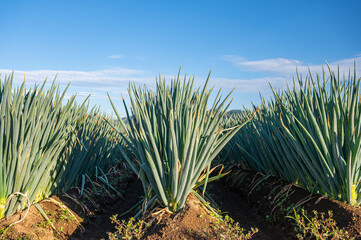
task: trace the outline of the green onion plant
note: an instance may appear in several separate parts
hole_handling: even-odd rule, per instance
[[[166,85],[166,79],[157,78],[155,93],[148,87],[138,87],[134,84],[130,84],[128,91],[129,92],[131,107],[129,111],[123,98],[124,105],[127,116],[126,121],[120,117],[110,97],[110,101],[124,130],[118,132],[135,157],[134,161],[123,149],[124,145],[119,145],[120,150],[133,170],[140,178],[148,200],[157,199],[165,207],[174,212],[182,209],[191,190],[217,177],[209,178],[212,161],[227,143],[242,126],[235,126],[229,129],[221,128],[222,120],[226,113],[230,103],[226,104],[231,92],[223,100],[219,91],[212,105],[208,105],[212,90],[207,88],[209,76],[203,88],[193,89],[194,77],[187,80],[186,76],[181,81],[179,72],[177,77],[171,81],[170,85]]]
[[[79,179],[83,173],[91,176],[95,174],[95,169],[99,168],[106,172],[119,156],[114,139],[119,135],[103,120],[103,116],[96,108],[89,112],[86,102],[80,105],[75,102],[75,94],[64,105],[63,102],[67,88],[62,93],[54,83],[45,91],[45,82],[41,85],[35,85],[32,89],[27,89],[24,81],[20,87],[13,88],[13,73],[2,81],[0,77],[0,218],[8,216],[25,207],[25,202],[35,203],[52,194],[68,190],[72,186],[79,183]]]
[[[304,78],[299,73],[293,87],[281,92],[273,90],[273,98],[267,102],[262,98],[260,106],[254,106],[255,117],[236,136],[234,145],[243,154],[239,160],[255,170],[281,177],[289,181],[296,182],[310,191],[320,193],[341,201],[345,201],[351,204],[359,204],[361,200],[360,188],[361,176],[361,127],[360,122],[361,106],[359,89],[361,79],[356,78],[356,62],[354,72],[342,77],[339,70],[336,74],[329,68],[328,74],[324,69],[321,75],[314,76],[310,73]],[[239,114],[237,118],[244,119],[245,115]]]

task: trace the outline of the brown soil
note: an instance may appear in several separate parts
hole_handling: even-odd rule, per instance
[[[113,181],[111,185],[115,186],[119,193],[117,193],[100,182],[94,182],[95,188],[89,183],[85,186],[84,194],[80,197],[80,188],[75,188],[71,189],[66,193],[43,200],[39,204],[51,221],[52,224],[45,220],[39,211],[34,205],[30,207],[29,212],[24,220],[14,225],[9,226],[14,222],[24,218],[26,210],[0,220],[0,239],[68,239],[74,237],[73,239],[80,239],[76,236],[82,236],[81,233],[86,234],[94,227],[93,223],[100,220],[104,225],[108,224],[108,229],[112,230],[109,226],[111,225],[109,217],[100,218],[94,217],[103,214],[108,210],[103,206],[116,206],[122,203],[124,206],[119,207],[119,212],[124,212],[129,202],[124,200],[123,195],[130,191],[133,186],[140,183],[134,181],[135,177],[130,175],[123,170],[107,176]],[[99,235],[96,234],[88,239],[100,239]],[[102,231],[102,238],[107,236],[105,231]],[[85,237],[81,239],[87,239],[86,235]]]
[[[239,170],[234,172],[222,180],[224,185],[228,186],[232,189],[240,194],[245,199],[247,199],[248,204],[257,210],[257,212],[267,218],[270,222],[276,226],[281,226],[283,231],[291,235],[295,236],[294,229],[294,221],[284,216],[294,216],[293,211],[293,207],[298,207],[303,208],[310,214],[314,209],[319,213],[324,213],[327,215],[328,211],[333,211],[333,218],[336,222],[338,227],[348,231],[350,238],[361,239],[361,208],[324,197],[318,194],[312,194],[296,185],[274,177],[265,178],[262,174],[246,170]],[[244,202],[240,201],[241,205]]]
[[[216,220],[211,214],[197,198],[192,195],[190,195],[187,200],[186,204],[183,210],[176,214],[171,214],[168,212],[164,212],[162,216],[155,219],[156,222],[158,218],[159,223],[154,225],[149,229],[143,239],[150,240],[163,240],[167,239],[172,240],[199,239],[197,236],[197,232],[206,228],[209,228]]]
[[[82,220],[76,212],[72,211],[74,215],[72,218],[70,214],[65,214],[61,211],[61,207],[57,204],[47,199],[38,203],[51,219],[54,219],[54,223],[53,225],[55,229],[49,224],[45,220],[34,205],[30,207],[29,213],[23,221],[17,224],[10,227],[6,234],[0,237],[3,239],[21,239],[25,238],[30,239],[56,239],[54,238],[66,239],[68,235],[76,230]],[[24,210],[22,213],[16,214],[1,220],[0,225],[0,229],[4,228],[8,226],[12,223],[19,220],[26,215]],[[54,196],[50,198],[60,202],[61,201],[58,197]],[[67,218],[63,220],[60,218]]]
[[[224,181],[216,181],[210,183],[207,191],[218,206],[222,213],[229,215],[233,219],[239,223],[244,229],[258,228],[259,231],[252,238],[252,240],[256,240],[260,239],[265,240],[270,240],[277,239],[281,240],[291,239],[284,234],[279,226],[273,226],[267,222],[264,216],[260,214],[257,208],[250,206],[246,199],[239,191],[235,191],[224,184]]]
[[[150,227],[142,239],[149,240],[205,240],[226,239],[231,240],[235,239],[242,240],[251,239],[242,234],[242,237],[238,231],[236,235],[233,227],[231,232],[226,230],[230,230],[229,226],[225,224],[211,213],[211,211],[204,206],[197,197],[191,194],[188,197],[185,207],[178,213],[174,214],[168,212],[163,209],[161,215],[152,219],[153,222],[158,222]],[[259,233],[253,233],[247,229],[244,229],[243,234],[250,234],[252,239],[254,235]],[[269,238],[261,238],[264,239],[271,239]]]
[[[236,221],[248,232],[252,227],[259,230],[251,239],[295,239],[294,224],[286,215],[293,215],[292,207],[299,206],[310,212],[314,210],[321,212],[333,211],[333,217],[340,228],[344,228],[350,233],[350,237],[361,239],[361,209],[331,199],[323,198],[319,195],[310,193],[297,186],[273,177],[266,178],[261,174],[243,170],[233,172],[223,179],[210,183],[207,191],[212,199],[217,203],[220,210],[227,214]],[[115,228],[110,220],[111,216],[124,213],[138,202],[143,194],[141,183],[134,176],[118,177],[112,185],[122,192],[122,197],[96,182],[97,191],[93,192],[90,184],[86,185],[86,194],[79,196],[79,189],[75,188],[68,191],[66,195],[55,196],[51,198],[65,205],[73,214],[75,218],[69,213],[64,212],[59,204],[48,199],[40,202],[40,205],[54,221],[53,225],[55,230],[47,223],[36,208],[32,206],[25,220],[13,226],[5,233],[1,233],[9,224],[20,219],[24,214],[24,212],[11,216],[0,221],[0,239],[98,239],[107,238],[107,232],[114,232]],[[201,232],[208,231],[219,224],[217,221],[194,196],[190,196],[184,209],[175,215],[164,210],[158,213],[156,218],[158,223],[149,228],[144,239],[151,240],[164,239],[214,239],[204,237]],[[134,215],[134,212],[117,219],[125,220]]]
[[[109,218],[116,214],[120,215],[133,207],[140,199],[144,194],[142,186],[140,181],[134,178],[130,181],[125,190],[124,199],[119,199],[118,201],[103,206],[99,212],[84,225],[85,231],[82,231],[79,229],[70,236],[69,239],[77,240],[84,239],[90,240],[93,239],[100,239],[104,238],[107,239],[108,235],[107,233],[115,231],[114,225]],[[133,212],[132,212],[117,219],[120,220],[126,220],[134,214]]]

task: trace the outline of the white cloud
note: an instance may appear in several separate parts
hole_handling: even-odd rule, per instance
[[[129,81],[133,81],[142,84],[152,84],[154,81],[154,77],[148,72],[143,70],[120,68],[113,68],[109,69],[105,69],[94,71],[68,71],[60,70],[62,71],[52,70],[14,70],[14,81],[15,83],[19,83],[23,81],[25,75],[26,83],[41,83],[47,78],[50,83],[56,76],[56,82],[62,85],[68,84],[70,82],[72,87],[81,87],[96,90],[101,90],[105,91],[113,89],[125,89],[128,85]],[[0,69],[0,73],[10,75],[13,71],[6,69]]]
[[[309,71],[314,75],[316,73],[322,74],[322,68],[324,68],[328,77],[328,71],[326,62],[316,65],[304,63],[302,60],[279,58],[258,60],[256,61],[249,61],[242,57],[231,55],[226,55],[221,58],[230,62],[243,71],[250,71],[262,73],[266,76],[271,74],[271,77],[265,77],[246,79],[224,79],[220,78],[219,80],[215,79],[215,81],[220,82],[226,86],[236,86],[236,91],[245,92],[255,92],[268,93],[271,91],[270,84],[276,89],[285,89],[287,85],[292,86],[293,84],[293,76],[296,76],[296,67],[298,72],[304,76],[308,75]],[[330,69],[336,73],[339,67],[341,75],[346,74],[351,70],[351,74],[353,74],[354,60],[357,64],[356,68],[358,77],[361,77],[361,56],[357,54],[355,58],[344,59],[332,62],[329,63]]]
[[[286,75],[290,76],[295,75],[297,69],[300,73],[307,74],[309,69],[312,72],[322,72],[322,66],[326,67],[326,62],[316,65],[305,63],[302,61],[294,59],[279,58],[258,60],[254,61],[249,61],[242,57],[231,55],[224,55],[223,59],[230,62],[244,71],[264,72],[273,73],[281,75]],[[336,71],[339,66],[341,74],[343,72],[347,73],[351,67],[352,70],[355,59],[357,63],[361,63],[361,56],[358,55],[354,58],[344,59],[337,61],[328,63],[333,71]],[[357,70],[359,74],[361,71],[361,69],[359,66]]]
[[[216,85],[216,88],[221,86],[223,88],[227,89],[231,89],[235,88],[236,93],[237,92],[252,93],[259,93],[259,92],[263,93],[271,91],[270,84],[276,89],[285,87],[288,82],[289,84],[291,79],[290,79],[286,77],[265,77],[261,78],[242,79],[218,78],[212,78],[210,82],[211,84]]]
[[[14,85],[18,85],[24,81],[24,76],[27,85],[31,87],[35,83],[42,83],[47,77],[48,81],[47,83],[49,86],[57,75],[56,84],[59,84],[63,88],[70,82],[71,82],[70,86],[65,96],[66,99],[75,94],[77,95],[77,101],[81,102],[91,94],[90,99],[91,106],[97,105],[101,105],[101,109],[109,114],[113,112],[107,96],[107,91],[120,109],[122,116],[125,114],[121,101],[121,96],[122,94],[127,102],[129,96],[127,92],[129,81],[134,82],[138,85],[146,85],[151,87],[155,86],[155,74],[151,72],[137,69],[119,68],[110,68],[93,71],[83,71],[51,70],[18,70],[0,69],[0,78],[4,79],[5,75],[10,76],[14,71],[13,79]]]
[[[116,55],[112,55],[108,56],[108,58],[113,59],[121,59],[125,56],[118,54],[114,54]]]
[[[49,85],[57,75],[56,83],[64,86],[71,82],[68,92],[69,96],[76,93],[81,98],[85,98],[91,93],[91,98],[98,104],[102,104],[109,113],[111,108],[108,103],[106,92],[109,92],[112,98],[119,100],[122,93],[127,100],[129,97],[126,91],[129,85],[129,81],[134,82],[138,85],[145,85],[154,89],[156,73],[139,69],[117,68],[109,68],[92,71],[42,70],[14,70],[14,83],[21,83],[24,79],[24,75],[27,84],[42,83],[45,78],[48,78]],[[306,74],[309,67],[312,72],[322,72],[322,64],[315,65],[307,64],[300,60],[279,58],[250,61],[241,57],[230,55],[222,57],[242,70],[264,73],[264,76],[257,74],[258,77],[251,78],[238,77],[233,78],[211,77],[209,86],[215,85],[215,91],[221,87],[227,91],[234,88],[237,93],[250,93],[254,94],[260,92],[266,95],[271,92],[270,84],[276,89],[284,89],[287,84],[292,85],[292,78],[295,74],[296,66],[301,74]],[[336,61],[330,63],[332,70],[336,71],[339,65],[341,73],[348,73],[349,68],[353,69],[354,60],[356,59],[358,66],[357,65],[358,76],[361,76],[361,55],[353,58]],[[195,80],[195,86],[199,87],[203,85],[206,79],[206,75],[202,77],[198,75]],[[0,69],[1,77],[3,80],[5,74],[10,75],[13,71],[8,69]],[[165,75],[168,81],[175,76],[174,73]]]

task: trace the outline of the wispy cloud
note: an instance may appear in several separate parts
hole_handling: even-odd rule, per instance
[[[25,78],[27,84],[38,83],[42,83],[47,77],[49,84],[56,76],[56,82],[61,85],[66,85],[71,81],[71,88],[80,92],[84,90],[91,92],[91,91],[98,92],[98,94],[91,94],[95,97],[105,95],[107,91],[113,91],[118,92],[123,91],[128,88],[129,81],[135,82],[141,85],[146,84],[152,86],[154,83],[154,76],[148,71],[135,69],[119,68],[108,68],[110,69],[105,69],[93,71],[87,71],[45,70],[14,70],[14,79],[12,80],[16,83],[21,83]],[[8,69],[0,69],[1,76],[10,75],[13,71]]]
[[[138,69],[120,68],[109,68],[92,71],[42,70],[14,70],[14,83],[21,83],[25,77],[27,84],[38,83],[42,83],[45,78],[49,79],[49,84],[57,76],[56,82],[63,86],[71,82],[71,86],[69,90],[69,94],[78,93],[78,97],[85,97],[90,93],[92,93],[91,99],[106,99],[106,92],[109,92],[112,96],[117,97],[125,93],[128,87],[129,81],[134,82],[138,85],[146,85],[151,87],[155,87],[155,77],[158,75],[154,72]],[[235,92],[252,93],[256,93],[260,92],[266,94],[271,91],[269,84],[278,89],[284,89],[287,84],[292,84],[292,78],[295,74],[296,66],[301,73],[307,73],[308,68],[313,72],[322,72],[322,64],[313,65],[305,63],[300,60],[279,58],[250,61],[242,57],[231,55],[227,55],[222,58],[230,62],[243,71],[251,71],[264,73],[263,76],[244,78],[245,77],[225,78],[219,77],[215,78],[211,76],[210,85],[216,85],[216,89],[220,87],[227,90],[235,88]],[[339,65],[341,72],[347,73],[349,68],[353,68],[354,60],[356,60],[358,65],[361,63],[361,56],[357,56],[356,58],[344,59],[330,63],[331,68],[336,72]],[[198,75],[195,80],[195,86],[202,86],[205,81],[205,76]],[[10,75],[13,71],[8,69],[0,69],[3,78],[5,74]],[[166,79],[169,80],[175,75],[170,74],[166,75]],[[361,76],[361,66],[358,66],[358,76]]]
[[[273,87],[277,89],[282,88],[280,89],[284,88],[289,81],[290,79],[286,77],[264,77],[262,78],[254,78],[246,79],[236,78],[232,79],[228,78],[212,78],[210,82],[210,83],[215,85],[217,86],[221,86],[226,89],[231,89],[235,88],[236,93],[237,92],[250,93],[260,93],[258,92],[264,93],[269,92],[271,91],[269,83]]]
[[[306,63],[300,60],[294,59],[279,58],[267,59],[251,61],[245,59],[245,58],[233,55],[226,55],[222,57],[225,60],[230,62],[244,71],[264,72],[269,73],[273,73],[281,75],[295,75],[296,69],[301,73],[307,73],[309,69],[312,72],[322,72],[322,66],[326,66],[326,62],[319,64],[314,65],[310,63]],[[355,59],[357,63],[361,63],[361,56],[357,55],[355,58],[343,59],[338,61],[330,62],[329,65],[335,72],[339,66],[341,72],[348,72],[351,67],[352,69]],[[359,73],[360,72],[361,68],[358,68]]]
[[[287,84],[291,86],[293,83],[293,78],[296,74],[296,67],[298,72],[304,76],[311,72],[310,74],[321,73],[323,66],[328,74],[326,62],[319,64],[310,64],[300,60],[294,59],[278,58],[250,61],[243,57],[232,55],[226,55],[221,58],[230,62],[242,71],[248,71],[262,73],[267,77],[240,79],[222,79],[216,80],[227,86],[236,86],[236,91],[252,93],[253,92],[269,93],[271,91],[270,84],[276,89],[286,89]],[[348,74],[349,70],[353,71],[354,61],[359,65],[361,62],[361,56],[356,54],[355,58],[343,59],[329,63],[331,70],[335,72],[339,69],[341,74]],[[361,66],[356,66],[357,74],[359,77],[361,74]]]
[[[112,55],[108,56],[108,58],[113,59],[121,59],[125,56],[118,54],[114,54],[116,55]]]
[[[115,103],[120,106],[120,113],[123,117],[125,113],[120,101],[122,95],[128,103],[129,96],[127,92],[129,81],[134,82],[139,85],[145,85],[154,87],[156,74],[146,70],[122,68],[109,68],[92,71],[79,71],[57,70],[18,70],[0,69],[1,79],[4,79],[5,75],[10,75],[14,71],[13,80],[14,84],[19,84],[23,82],[25,77],[26,84],[31,87],[35,83],[41,84],[47,77],[49,86],[56,76],[56,84],[59,84],[63,88],[70,82],[70,87],[65,96],[65,100],[76,93],[79,103],[91,94],[90,99],[91,105],[101,105],[101,109],[109,114],[113,112],[107,96],[107,91]]]

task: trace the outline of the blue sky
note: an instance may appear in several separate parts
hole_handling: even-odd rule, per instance
[[[312,71],[319,72],[326,59],[334,68],[339,64],[341,69],[346,72],[356,58],[359,76],[361,76],[361,1],[182,1],[35,1],[14,1],[0,0],[0,70],[2,77],[15,69],[15,82],[20,83],[25,75],[28,85],[43,81],[47,75],[51,80],[58,73],[57,82],[63,86],[71,80],[70,94],[77,93],[80,101],[92,91],[91,104],[100,104],[106,113],[111,113],[111,108],[106,97],[106,91],[117,101],[122,93],[127,98],[126,90],[129,81],[154,86],[156,76],[160,73],[169,77],[174,76],[182,67],[182,73],[195,74],[197,85],[201,84],[212,69],[211,83],[223,88],[225,93],[235,86],[234,99],[231,109],[237,109],[259,101],[259,92],[267,96],[270,92],[268,82],[277,88],[283,88],[291,81],[297,67],[302,72],[306,72],[309,66]],[[119,112],[124,113],[118,100]]]

